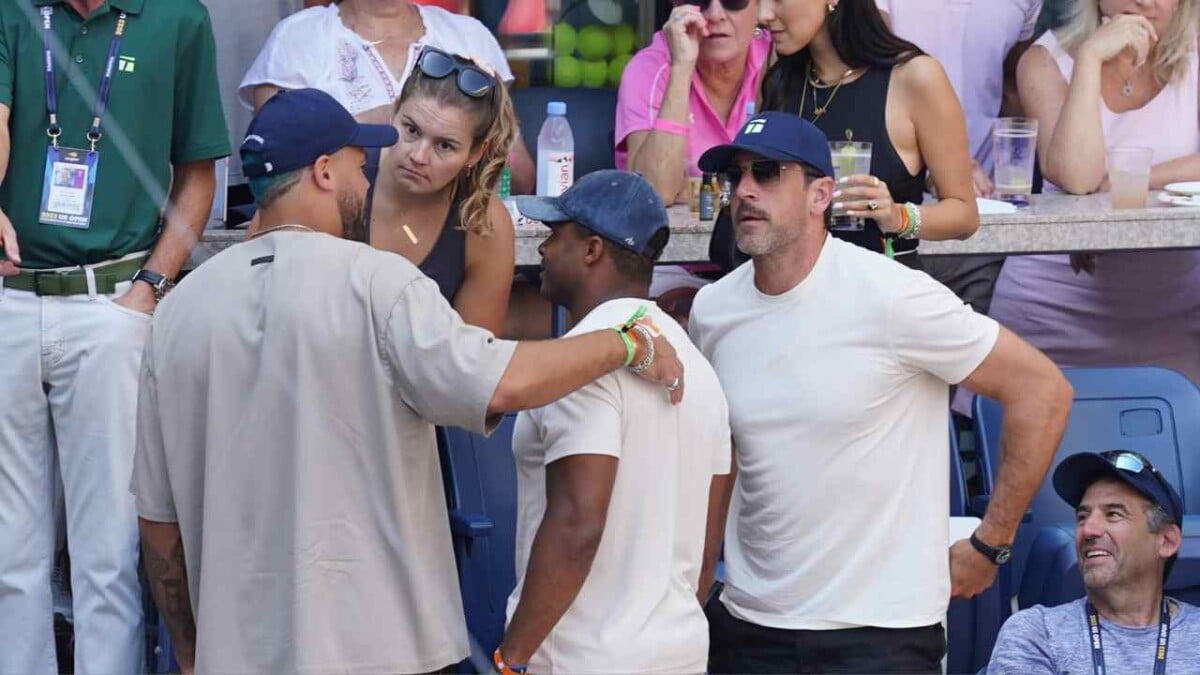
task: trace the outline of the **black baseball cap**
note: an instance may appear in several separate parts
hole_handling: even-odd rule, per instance
[[[516,197],[516,207],[522,215],[549,225],[573,221],[585,227],[605,239],[654,261],[661,253],[669,237],[669,219],[665,206],[656,191],[640,174],[615,170],[601,170],[587,174],[558,197]],[[654,238],[664,230],[668,233],[660,242]]]
[[[359,124],[343,106],[327,93],[314,89],[280,90],[266,102],[252,120],[240,149],[243,159],[243,174],[250,179],[283,174],[311,165],[321,156],[332,154],[346,147],[386,147],[394,145],[399,139],[397,130],[391,125]],[[246,161],[248,152],[254,154],[253,161]]]
[[[753,116],[745,123],[732,143],[713,147],[701,155],[698,163],[701,170],[707,173],[717,173],[728,169],[735,154],[740,151],[756,154],[766,159],[804,163],[828,177],[834,176],[834,172],[828,137],[814,125],[796,115],[775,111],[770,111]]]

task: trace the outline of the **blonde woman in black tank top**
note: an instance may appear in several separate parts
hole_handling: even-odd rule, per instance
[[[514,223],[494,190],[515,136],[516,120],[507,91],[490,72],[466,59],[426,46],[394,107],[393,123],[401,134],[398,144],[383,151],[376,164],[366,169],[373,186],[368,196],[368,239],[371,246],[401,254],[439,284],[441,292],[467,323],[503,333],[515,265]]]
[[[879,252],[891,251],[899,262],[920,268],[916,252],[919,240],[966,239],[978,229],[979,218],[971,180],[971,163],[962,108],[941,65],[914,45],[895,36],[886,25],[873,0],[759,0],[759,23],[771,31],[779,59],[763,78],[761,109],[788,111],[814,123],[833,141],[851,140],[872,142],[871,175],[854,176],[838,187],[834,202],[843,203],[850,214],[868,219],[862,232],[834,232],[835,236]],[[905,222],[904,203],[917,204],[921,225],[916,238],[899,238]],[[942,199],[935,204],[921,205],[927,171]]]

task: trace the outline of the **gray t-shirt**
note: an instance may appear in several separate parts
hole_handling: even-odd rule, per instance
[[[1014,614],[1002,627],[987,670],[989,675],[1022,674],[1082,675],[1093,673],[1093,664],[1086,623],[1085,600],[1081,599],[1055,607],[1037,606]],[[1101,634],[1107,675],[1147,675],[1153,671],[1158,629],[1158,623],[1145,627],[1125,627],[1101,619]],[[1195,606],[1172,600],[1177,609],[1172,615],[1166,671],[1169,675],[1200,672],[1200,617]]]
[[[208,673],[328,673],[432,672],[469,655],[433,424],[486,431],[488,403],[517,346],[462,322],[429,279],[403,257],[323,234],[280,230],[229,248],[196,269],[156,310],[144,355],[139,392],[137,445],[132,485],[141,518],[180,524],[197,636],[196,671]]]

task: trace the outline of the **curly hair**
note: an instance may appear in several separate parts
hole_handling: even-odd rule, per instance
[[[484,151],[478,162],[462,170],[455,183],[455,197],[464,190],[467,196],[461,201],[460,229],[485,237],[492,233],[492,226],[488,216],[488,208],[510,151],[517,137],[518,124],[507,86],[493,75],[495,83],[489,94],[478,98],[468,96],[460,91],[453,75],[439,79],[428,77],[419,69],[413,70],[393,108],[393,118],[404,102],[414,99],[430,99],[442,106],[452,106],[469,113],[475,124],[472,136],[472,152],[483,146]]]

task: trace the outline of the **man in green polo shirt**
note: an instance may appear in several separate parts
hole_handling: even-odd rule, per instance
[[[151,312],[186,261],[207,220],[215,190],[214,160],[230,153],[216,76],[214,40],[208,14],[198,0],[5,0],[0,3],[0,246],[0,401],[0,673],[52,673],[68,669],[55,661],[50,587],[54,461],[57,457],[65,491],[76,631],[75,672],[142,672],[141,592],[136,569],[138,550],[134,502],[128,491],[134,448],[138,369]]]

